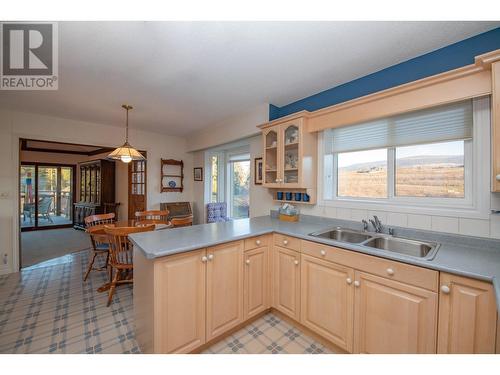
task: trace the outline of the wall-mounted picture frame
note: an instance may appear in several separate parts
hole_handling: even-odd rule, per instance
[[[194,168],[194,181],[203,181],[203,168],[201,167],[198,167]]]
[[[262,185],[263,181],[263,161],[262,157],[258,158],[254,158],[254,181],[255,185]]]

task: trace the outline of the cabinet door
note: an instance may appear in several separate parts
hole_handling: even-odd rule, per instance
[[[495,299],[492,284],[463,277],[441,273],[440,278],[441,288],[439,298],[440,309],[439,314],[438,353],[495,353],[496,319],[496,310]]]
[[[491,104],[492,112],[491,116],[492,120],[491,150],[492,158],[492,192],[500,192],[500,62],[498,61],[491,64],[492,80],[492,91]]]
[[[213,247],[207,249],[207,288],[206,293],[207,303],[206,307],[207,321],[207,341],[212,339],[237,325],[243,321],[243,241],[237,241]]]
[[[280,157],[281,144],[280,137],[280,129],[279,125],[268,128],[263,131],[263,145],[264,149],[263,164],[263,186],[268,187],[280,187],[280,164],[281,166]]]
[[[274,268],[273,302],[276,309],[296,320],[299,320],[300,314],[300,255],[298,252],[277,246],[273,248],[274,254],[273,264]]]
[[[295,188],[302,187],[302,181],[301,176],[302,168],[302,121],[299,119],[281,125],[280,133],[280,142],[281,146],[280,153],[280,159],[281,161],[279,171],[281,186],[288,188]]]
[[[355,309],[354,352],[359,353],[436,353],[437,319],[437,293],[395,281],[363,273],[357,271],[355,275]]]
[[[268,247],[262,247],[244,252],[245,265],[244,272],[244,318],[247,319],[267,309],[268,291]]]
[[[352,352],[353,340],[354,298],[354,270],[346,267],[305,255],[302,255],[301,264],[301,323],[322,336],[349,352]]]
[[[163,261],[155,264],[155,331],[155,353],[187,353],[205,343],[205,291],[206,273],[205,250],[172,256]]]

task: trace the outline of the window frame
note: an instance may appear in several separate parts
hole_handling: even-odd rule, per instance
[[[395,194],[396,184],[396,149],[399,147],[393,147],[385,148],[387,155],[387,198],[365,197],[338,196],[338,153],[333,153],[333,200],[358,201],[373,201],[391,203],[418,205],[436,205],[454,207],[472,207],[472,173],[471,173],[473,153],[473,140],[464,140],[464,198],[459,198],[403,196],[398,196]],[[366,150],[357,150],[361,152]],[[444,142],[435,142],[438,143],[446,143]],[[428,145],[433,143],[425,143]],[[400,147],[406,147],[407,145]]]
[[[217,171],[218,175],[217,186],[217,201],[212,203],[224,202],[226,194],[225,191],[225,152],[221,151],[211,151],[206,153],[205,181],[208,181],[208,186],[207,191],[206,202],[212,202],[212,163],[212,157],[217,156],[218,160]]]
[[[388,198],[378,198],[338,197],[337,192],[337,154],[333,153],[333,168],[330,173],[334,189],[325,189],[328,179],[328,173],[325,169],[325,156],[324,133],[320,132],[318,138],[318,206],[375,211],[385,211],[399,213],[408,213],[485,219],[489,217],[490,195],[490,101],[489,96],[473,99],[473,139],[465,141],[464,148],[465,198],[398,197],[394,195],[395,183],[395,148],[388,148]],[[332,198],[326,198],[324,194],[325,190],[332,190]]]

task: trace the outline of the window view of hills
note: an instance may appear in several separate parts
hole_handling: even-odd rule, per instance
[[[464,198],[464,155],[426,155],[424,156],[412,156],[397,159],[395,171],[395,196],[421,197]],[[346,197],[359,197],[382,198],[387,196],[387,160],[364,162],[338,168],[338,195]]]

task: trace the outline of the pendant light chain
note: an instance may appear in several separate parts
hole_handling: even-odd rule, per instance
[[[128,143],[128,124],[129,112],[129,108],[127,105],[126,110],[126,143]]]

